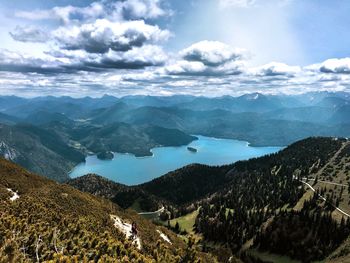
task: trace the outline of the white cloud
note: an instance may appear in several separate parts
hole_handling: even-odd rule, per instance
[[[166,15],[167,13],[163,8],[162,10],[160,3],[162,2],[159,0],[130,0],[123,2],[120,4],[122,7],[124,17],[129,18],[147,18],[145,19],[151,18],[155,18]]]
[[[92,71],[106,69],[137,69],[146,67],[163,65],[167,57],[162,48],[157,44],[168,39],[171,35],[170,31],[162,29],[157,25],[149,23],[142,19],[151,19],[168,14],[161,6],[161,0],[135,0],[117,1],[103,0],[94,2],[85,7],[65,6],[56,7],[46,10],[37,10],[30,12],[16,12],[17,17],[33,20],[52,19],[61,21],[52,31],[47,34],[34,27],[18,27],[10,33],[14,40],[25,42],[37,42],[49,40],[51,41],[46,45],[47,49],[42,56],[30,56],[18,53],[16,58],[8,52],[2,54],[3,59],[0,63],[0,71],[19,72],[35,72],[43,74],[54,72],[65,72]]]
[[[16,26],[16,27],[13,31],[9,32],[9,33],[14,40],[22,42],[33,42],[42,43],[48,41],[50,37],[51,36],[47,33],[38,28],[31,26],[24,26],[26,27],[20,26]]]
[[[165,69],[166,74],[176,74],[174,75],[181,74],[188,74],[186,73],[198,74],[202,73],[206,70],[206,66],[201,62],[192,62],[184,60],[180,60],[182,61],[178,61],[173,64],[166,66]]]
[[[339,59],[329,59],[325,61],[319,65],[319,69],[321,72],[328,73],[337,73],[350,74],[350,58],[343,58]]]
[[[243,58],[245,57],[245,51],[240,49],[235,49],[224,43],[216,41],[200,41],[179,52],[180,59],[167,65],[164,70],[167,74],[182,75],[229,75],[240,74],[244,66]]]
[[[113,21],[118,21],[134,19],[152,19],[171,14],[171,11],[165,10],[161,7],[161,0],[138,0],[112,1],[104,0],[102,1],[96,1],[85,7],[76,7],[71,5],[44,10],[24,11],[19,11],[15,13],[16,17],[32,20],[59,20],[65,24],[85,22],[90,22],[100,18],[107,18]]]
[[[128,68],[132,69],[133,68],[143,68],[149,66],[158,66],[164,64],[167,58],[167,56],[161,48],[157,46],[151,45],[146,45],[139,48],[134,48],[126,52],[116,52],[111,50],[100,58],[96,67],[124,68],[126,69]]]
[[[238,60],[243,58],[244,50],[237,49],[233,49],[228,45],[218,41],[200,41],[181,51],[180,54],[185,60],[202,62],[204,64],[208,66],[216,66],[224,64],[228,62]]]
[[[301,72],[301,67],[297,66],[290,66],[284,63],[274,62],[272,62],[265,65],[251,69],[251,72],[256,75],[265,76],[275,76],[282,75],[293,76],[296,74]]]
[[[106,53],[110,49],[117,51],[126,51],[131,49],[134,47],[140,47],[146,43],[154,43],[168,39],[170,35],[170,32],[166,30],[161,30],[158,26],[148,25],[142,20],[135,21],[113,22],[106,19],[97,19],[94,23],[84,24],[80,26],[65,26],[59,28],[53,32],[54,37],[60,47],[64,49],[73,50],[77,50],[81,49],[91,53]]]

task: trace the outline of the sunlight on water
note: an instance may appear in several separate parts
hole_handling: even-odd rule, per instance
[[[201,136],[196,136],[200,139],[188,145],[180,147],[161,147],[152,149],[153,157],[144,157],[138,158],[131,154],[125,154],[115,153],[114,160],[100,160],[95,156],[88,156],[85,163],[77,165],[69,175],[73,178],[78,177],[90,173],[95,173],[108,178],[116,182],[131,185],[139,184],[149,181],[166,173],[192,163],[198,163],[212,165],[220,165],[232,163],[237,161],[261,156],[279,151],[281,147],[250,147],[247,142],[227,139],[219,139]],[[198,149],[196,153],[192,152],[187,149],[188,146]]]

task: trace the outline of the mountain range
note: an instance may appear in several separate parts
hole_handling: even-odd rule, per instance
[[[13,96],[0,96],[0,114],[1,132],[0,140],[3,146],[0,150],[1,155],[14,161],[35,172],[60,181],[69,179],[68,174],[72,167],[84,160],[84,156],[89,154],[110,151],[135,154],[137,156],[151,155],[150,149],[157,146],[174,146],[185,145],[196,139],[192,134],[223,138],[247,140],[253,146],[285,146],[309,136],[330,136],[349,137],[350,133],[350,97],[348,93],[313,92],[300,95],[265,95],[258,93],[248,94],[237,97],[226,96],[213,98],[176,95],[168,97],[146,96],[128,96],[120,98],[106,95],[99,98],[83,97],[85,98],[55,97],[20,98]],[[31,141],[31,148],[26,150],[34,157],[21,153],[24,141]],[[8,151],[17,152],[17,155],[9,155]],[[60,145],[60,151],[51,145]]]

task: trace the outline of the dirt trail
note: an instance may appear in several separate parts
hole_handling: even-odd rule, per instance
[[[9,188],[6,189],[10,192],[11,192],[12,196],[11,198],[10,196],[10,200],[13,201],[17,200],[20,196],[19,197],[18,193]]]
[[[114,222],[114,226],[119,229],[122,233],[124,233],[127,239],[131,239],[132,237],[131,228],[131,224],[127,223],[125,223],[122,219],[115,215],[111,215],[111,218]],[[138,237],[135,237],[132,242],[140,251],[142,247],[141,244],[141,239]]]

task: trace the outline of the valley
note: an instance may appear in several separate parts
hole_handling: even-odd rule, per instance
[[[26,99],[13,96],[0,96],[0,106],[1,140],[11,152],[18,152],[15,156],[0,148],[0,154],[35,172],[62,182],[69,179],[69,172],[78,164],[84,161],[86,156],[106,152],[131,153],[139,157],[152,155],[151,149],[159,146],[170,147],[188,145],[197,139],[190,134],[227,139],[248,141],[250,146],[269,147],[273,146],[282,147],[310,136],[325,136],[350,137],[350,122],[348,116],[349,95],[343,92],[312,92],[301,95],[265,95],[257,93],[243,95],[238,97],[225,96],[212,98],[183,95],[167,96],[128,96],[119,98],[105,95],[99,98],[86,97],[80,98],[46,96]],[[31,152],[33,157],[24,154],[22,141],[31,141],[32,145],[24,152]],[[60,145],[58,149],[52,145]]]

